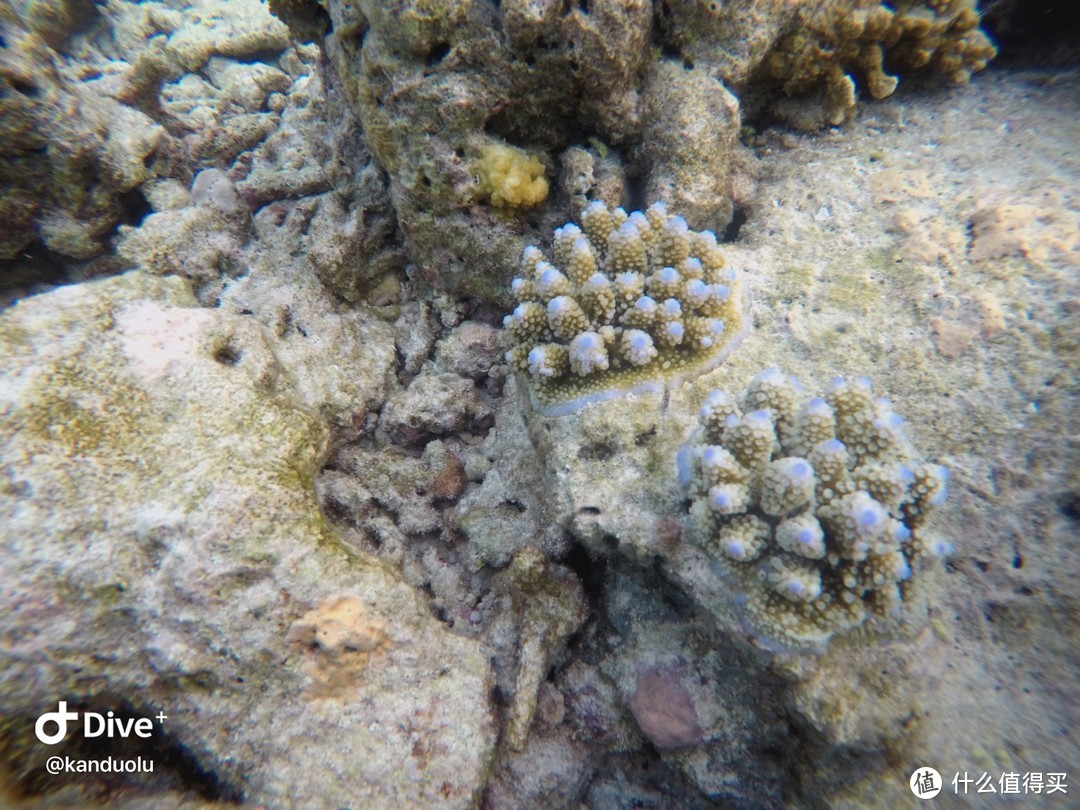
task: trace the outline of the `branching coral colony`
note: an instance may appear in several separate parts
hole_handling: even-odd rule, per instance
[[[554,261],[546,261],[538,248],[529,245],[522,255],[522,276],[513,281],[512,290],[519,305],[503,320],[514,344],[506,356],[509,363],[528,376],[535,406],[547,415],[565,414],[589,402],[611,398],[629,392],[662,391],[666,385],[692,377],[718,365],[741,341],[747,330],[746,298],[739,272],[728,266],[712,231],[692,232],[682,217],[669,215],[662,202],[628,215],[621,207],[610,211],[603,203],[593,202],[582,212],[580,228],[571,222],[554,231]]]
[[[925,571],[951,548],[928,531],[927,518],[945,496],[946,469],[922,461],[904,434],[902,421],[886,399],[874,399],[868,380],[833,380],[824,397],[804,398],[795,380],[774,369],[757,375],[738,399],[721,391],[711,392],[700,412],[701,428],[680,454],[680,472],[690,498],[690,536],[731,580],[750,630],[777,649],[823,648],[831,636],[858,628],[893,635],[918,624],[925,611]]]

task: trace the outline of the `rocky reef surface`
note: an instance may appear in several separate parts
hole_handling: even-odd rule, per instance
[[[894,4],[894,27],[875,28],[881,3],[834,3],[826,19],[790,3],[640,4],[270,2],[253,2],[41,3],[0,2],[4,211],[4,311],[0,313],[0,799],[11,806],[526,807],[892,807],[912,800],[907,779],[920,766],[972,776],[1076,771],[1077,559],[1080,216],[1076,72],[990,68],[957,85],[922,78],[965,79],[987,52],[965,3]],[[934,530],[953,550],[920,580],[920,618],[898,634],[839,633],[814,651],[763,642],[726,574],[696,539],[693,499],[677,467],[711,389],[737,393],[766,368],[781,368],[814,393],[836,376],[867,376],[905,422],[919,455],[949,469],[949,496],[934,510]],[[525,243],[555,248],[548,235],[596,200],[645,208],[658,197],[696,229],[714,228],[747,293],[746,336],[723,364],[677,387],[608,398],[559,416],[537,413],[502,326]],[[63,702],[73,711],[155,719],[151,738],[39,740],[34,720]],[[153,773],[49,774],[51,756],[153,760]],[[930,58],[920,67],[910,31],[922,31]],[[498,61],[477,64],[484,43],[497,45]],[[859,48],[825,47],[842,32]],[[798,65],[805,81],[780,80]]]

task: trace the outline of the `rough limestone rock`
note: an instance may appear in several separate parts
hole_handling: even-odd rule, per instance
[[[106,785],[152,796],[163,790],[198,790],[204,798],[241,799],[270,806],[469,807],[477,802],[495,745],[495,720],[489,704],[490,666],[477,643],[451,634],[431,616],[423,599],[382,562],[343,547],[318,510],[312,484],[329,433],[324,423],[281,392],[284,370],[274,356],[272,336],[255,319],[198,307],[185,281],[133,273],[25,299],[0,318],[0,471],[0,545],[4,559],[0,616],[0,717],[0,744],[12,782],[21,792],[60,791],[73,804],[86,803],[77,781],[41,780],[46,755],[95,751],[70,733],[71,744],[50,750],[33,739],[33,719],[61,700],[90,711],[169,716],[145,747],[129,752],[156,760],[156,772],[81,783],[89,790]]]
[[[142,112],[101,94],[91,83],[75,81],[62,70],[63,59],[20,20],[12,7],[0,3],[0,39],[4,43],[0,59],[0,183],[0,216],[6,224],[0,237],[0,260],[12,260],[38,239],[51,251],[77,259],[87,259],[103,252],[107,235],[124,214],[125,196],[155,174],[151,168],[164,135],[164,129]]]

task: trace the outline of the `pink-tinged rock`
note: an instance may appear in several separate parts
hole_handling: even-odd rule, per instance
[[[696,745],[701,742],[703,734],[698,722],[697,713],[691,696],[683,684],[677,667],[652,667],[638,671],[636,683],[636,691],[630,702],[630,708],[642,732],[658,749],[667,750]]]

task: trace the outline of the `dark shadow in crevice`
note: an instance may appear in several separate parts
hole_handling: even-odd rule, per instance
[[[44,798],[58,792],[69,797],[71,789],[77,789],[87,800],[87,805],[107,806],[118,794],[151,796],[167,792],[182,792],[205,801],[242,804],[245,798],[242,790],[217,774],[211,765],[212,755],[200,756],[169,731],[169,708],[146,703],[135,706],[130,700],[107,694],[98,694],[91,698],[68,696],[66,709],[80,714],[76,721],[67,723],[67,737],[59,744],[46,747],[33,738],[17,739],[0,733],[0,754],[7,763],[8,790],[23,799]],[[142,771],[80,773],[49,775],[44,761],[51,757],[81,761],[111,761],[142,763]],[[91,718],[93,731],[101,727],[106,732],[90,738],[84,737],[86,713],[98,714],[102,719]],[[32,736],[37,718],[28,717],[7,727],[21,729]],[[108,735],[109,720],[124,722],[130,736]],[[136,736],[132,722],[150,719],[150,737]],[[47,725],[47,731],[55,731],[55,725]],[[152,763],[153,770],[149,772],[145,763]]]

